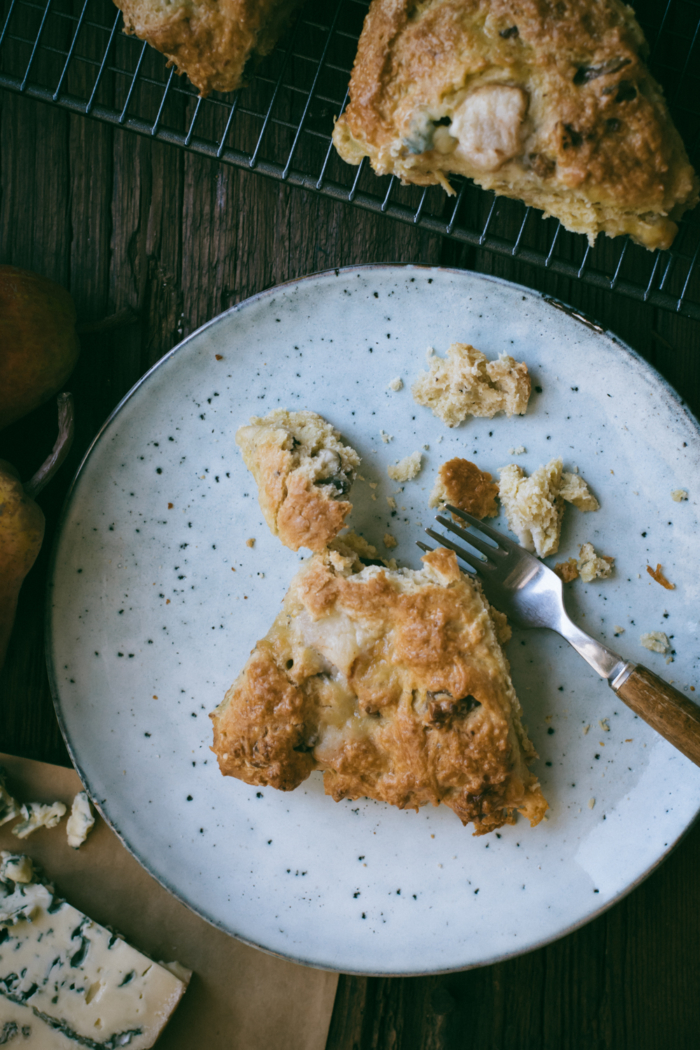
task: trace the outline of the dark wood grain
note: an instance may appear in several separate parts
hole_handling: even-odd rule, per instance
[[[40,759],[69,763],[53,711],[43,656],[43,599],[49,550],[62,500],[80,459],[109,413],[137,379],[182,337],[229,306],[273,284],[324,268],[367,262],[408,261],[472,269],[518,281],[568,302],[599,320],[659,369],[697,413],[700,408],[700,325],[509,259],[496,257],[351,208],[8,93],[0,92],[0,261],[35,269],[71,288],[83,328],[81,360],[69,384],[76,401],[77,437],[63,473],[39,498],[47,517],[47,542],[25,584],[7,663],[0,677],[0,748]],[[327,1050],[660,1050],[696,1050],[700,1015],[700,887],[700,827],[694,827],[670,858],[641,886],[602,916],[549,946],[500,964],[444,976],[403,979],[341,977]],[[9,458],[28,478],[54,442],[54,407],[49,405],[0,434],[0,458]]]

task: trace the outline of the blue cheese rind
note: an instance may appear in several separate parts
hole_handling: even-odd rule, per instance
[[[132,1050],[146,1050],[154,1044],[185,990],[186,982],[150,959],[58,897],[49,886],[38,883],[20,884],[7,880],[0,885],[0,1007],[5,1001],[28,1009],[35,1020],[26,1024],[41,1023],[73,1044],[97,1050],[113,1050],[127,1046]],[[56,1042],[58,1048],[66,1043]]]

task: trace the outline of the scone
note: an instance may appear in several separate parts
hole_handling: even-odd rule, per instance
[[[406,809],[444,802],[479,835],[514,821],[517,810],[535,825],[548,808],[538,782],[526,766],[536,755],[520,720],[521,711],[498,638],[504,617],[492,614],[477,583],[459,572],[454,552],[439,548],[424,557],[424,569],[391,571],[376,565],[363,566],[354,552],[337,541],[331,549],[308,560],[292,582],[281,611],[266,637],[258,642],[241,674],[213,714],[214,749],[222,773],[252,784],[292,791],[315,770],[324,770],[325,791],[337,801],[367,797]]]
[[[499,484],[492,481],[492,476],[489,472],[481,471],[476,464],[463,458],[455,457],[441,465],[429,502],[430,507],[438,507],[444,504],[449,504],[480,519],[497,516],[499,512],[496,500],[499,490]]]
[[[271,531],[286,546],[296,551],[302,546],[314,551],[322,551],[341,530],[352,507],[351,503],[343,499],[355,478],[361,457],[351,447],[343,444],[337,431],[318,414],[308,411],[291,412],[279,408],[263,418],[253,416],[250,425],[239,428],[235,436],[246,465],[257,482],[260,506]]]
[[[272,50],[294,11],[301,5],[302,0],[255,0],[254,4],[245,0],[114,0],[123,13],[126,32],[137,36],[167,56],[169,63],[176,66],[178,73],[185,73],[203,97],[213,90],[224,92],[236,90],[241,84],[246,63],[252,58],[264,56]]]
[[[586,233],[592,244],[598,233],[627,234],[647,248],[668,248],[677,232],[676,219],[698,202],[699,183],[668,112],[663,93],[642,60],[648,49],[632,8],[616,0],[373,0],[363,28],[350,85],[350,104],[336,124],[332,138],[342,158],[355,165],[367,156],[377,174],[396,174],[404,183],[441,184],[452,193],[447,176],[452,172],[467,176],[484,188],[522,201],[558,218],[570,231]]]
[[[499,495],[507,520],[509,529],[516,534],[521,545],[529,551],[534,551],[540,557],[546,557],[557,552],[559,543],[565,501],[571,503],[584,512],[599,510],[599,503],[582,478],[578,475],[564,471],[561,458],[556,458],[534,471],[528,478],[520,466],[512,464],[500,469]]]
[[[516,361],[509,355],[501,354],[498,359],[489,361],[483,353],[469,344],[454,343],[449,346],[445,358],[431,354],[429,358],[429,370],[421,374],[412,387],[412,396],[417,403],[428,407],[451,428],[457,426],[469,416],[490,418],[502,411],[508,415],[525,414],[531,391],[531,382],[526,363]]]

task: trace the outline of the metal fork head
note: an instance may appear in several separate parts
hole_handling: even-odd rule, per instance
[[[562,582],[556,574],[533,555],[501,533],[464,511],[448,504],[445,509],[471,527],[468,531],[442,515],[435,516],[438,523],[474,550],[469,550],[448,537],[429,529],[424,531],[441,545],[450,549],[479,577],[488,601],[521,627],[548,627],[557,631],[566,614],[563,603]],[[420,542],[418,546],[425,550],[433,549]]]

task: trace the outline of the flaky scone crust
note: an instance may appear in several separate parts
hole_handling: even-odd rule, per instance
[[[430,506],[437,506],[441,503],[448,503],[480,519],[498,516],[499,510],[496,500],[499,489],[498,483],[493,482],[491,473],[481,470],[476,464],[461,457],[454,457],[441,465],[430,501]]]
[[[559,218],[568,229],[587,233],[591,241],[602,230],[612,236],[626,232],[647,248],[669,247],[678,228],[672,220],[697,203],[699,184],[668,111],[661,88],[650,75],[642,57],[648,48],[631,8],[617,0],[373,0],[364,27],[350,83],[350,104],[335,126],[334,141],[343,159],[356,164],[367,154],[378,174],[393,173],[417,185],[446,184],[445,172],[458,171],[500,194],[518,198]],[[411,114],[422,107],[435,110],[479,89],[496,84],[521,88],[528,94],[521,154],[506,160],[498,170],[482,172],[433,150],[411,155],[404,146]]]
[[[368,797],[406,809],[443,802],[480,834],[513,822],[518,809],[535,825],[548,808],[536,779],[526,768],[536,754],[520,721],[520,710],[497,634],[505,624],[495,622],[478,586],[459,572],[454,552],[440,549],[426,556],[422,573],[394,572],[375,566],[363,568],[353,552],[337,543],[336,549],[312,557],[293,580],[282,610],[267,636],[256,645],[244,669],[212,717],[215,751],[222,772],[248,783],[292,790],[317,768],[324,771],[325,792],[337,800]]]
[[[183,0],[167,3],[162,0],[114,0],[123,13],[126,31],[135,35],[166,55],[179,73],[185,73],[203,97],[213,90],[225,92],[237,89],[241,85],[245,64],[253,56],[263,56],[271,51],[289,19],[302,0]]]

